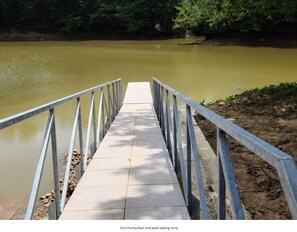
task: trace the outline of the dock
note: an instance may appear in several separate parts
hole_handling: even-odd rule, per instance
[[[123,220],[191,220],[175,173],[158,122],[154,109],[150,86],[149,82],[132,82],[128,84],[122,107],[100,145],[71,197],[67,203],[59,219],[62,220],[110,220],[114,219]]]

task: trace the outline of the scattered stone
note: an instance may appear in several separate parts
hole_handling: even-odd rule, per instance
[[[53,190],[49,193],[45,194],[45,195],[40,197],[40,200],[35,210],[35,214],[33,215],[33,219],[38,220],[42,220],[47,219],[48,209],[51,203],[54,201],[55,197],[55,191]],[[68,198],[69,199],[75,189],[77,185],[76,174],[76,168],[78,164],[79,166],[81,159],[81,155],[76,149],[73,151],[71,163],[70,173],[68,181],[67,197],[66,202]],[[59,180],[60,194],[62,194],[62,190],[63,186],[64,178],[60,178]],[[90,152],[89,152],[87,161],[87,165],[89,164],[92,159]],[[67,160],[68,154],[66,153],[64,154],[65,160]]]
[[[235,122],[237,120],[234,118],[228,118],[227,120],[231,122]]]
[[[47,204],[49,201],[49,199],[43,198],[45,199],[41,200],[42,203]]]

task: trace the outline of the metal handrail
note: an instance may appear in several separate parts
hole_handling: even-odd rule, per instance
[[[191,215],[192,213],[192,201],[191,197],[192,193],[191,184],[191,157],[193,157],[199,195],[200,201],[198,207],[199,212],[201,207],[202,219],[208,219],[208,211],[204,194],[203,183],[199,162],[199,154],[197,148],[192,120],[191,108],[204,117],[217,127],[217,149],[218,171],[218,219],[226,219],[226,189],[230,200],[233,219],[243,219],[245,218],[236,181],[235,175],[228,146],[228,142],[226,138],[226,134],[233,138],[261,158],[267,162],[277,170],[280,180],[293,219],[297,219],[297,171],[294,159],[289,155],[281,151],[269,144],[206,108],[172,88],[161,82],[155,78],[153,78],[154,107],[161,126],[166,143],[173,162],[175,170],[182,180],[182,187],[185,197],[186,204]],[[184,156],[183,152],[178,112],[177,97],[186,104],[187,143],[187,168],[184,164]],[[171,115],[168,93],[172,93],[173,115]],[[166,91],[166,100],[163,92]]]
[[[122,104],[122,87],[121,78],[113,81],[102,84],[46,104],[26,111],[0,120],[0,129],[3,129],[46,111],[49,111],[49,114],[44,137],[36,170],[32,188],[26,213],[25,219],[32,219],[44,165],[50,138],[51,138],[54,184],[55,199],[53,205],[54,211],[53,209],[54,215],[49,216],[51,219],[58,219],[65,206],[72,158],[76,136],[77,128],[79,135],[80,157],[81,171],[80,175],[82,175],[87,166],[87,161],[90,149],[91,150],[90,155],[93,156],[95,151],[98,147],[111,123],[117,114]],[[60,195],[57,149],[55,117],[55,107],[75,99],[76,99],[76,107],[69,148],[67,161],[65,170],[63,188]],[[85,146],[85,155],[83,151],[83,131],[81,115],[81,97],[88,94],[91,94],[91,99],[89,116]],[[98,119],[98,123],[96,126],[96,115],[95,92],[100,90],[100,98]],[[93,127],[94,141],[90,144],[90,135]],[[107,91],[108,97],[106,102],[104,91]],[[112,93],[110,92],[110,88],[112,89]],[[93,150],[89,148],[93,146]],[[106,113],[106,120],[105,117],[105,111]]]

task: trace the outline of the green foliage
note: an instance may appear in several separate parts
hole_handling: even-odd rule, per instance
[[[297,24],[297,2],[293,0],[224,0],[183,0],[179,6],[177,6],[178,13],[175,22],[175,27],[183,29],[188,28],[205,33],[236,32],[246,33],[261,32],[278,32],[282,30],[292,30],[291,26]]]
[[[113,30],[148,33],[153,33],[158,31],[165,32],[170,32],[173,28],[184,30],[193,30],[208,34],[211,33],[229,33],[238,32],[242,33],[281,32],[293,32],[297,33],[297,0],[291,0],[177,0],[0,0],[0,31],[9,31],[13,30],[22,31],[54,32],[63,33],[97,33],[103,30]]]
[[[284,82],[277,85],[269,85],[265,86],[262,88],[256,88],[248,90],[245,91],[240,94],[233,95],[226,98],[217,100],[213,102],[206,104],[208,105],[219,104],[217,103],[224,102],[229,102],[242,98],[247,97],[247,98],[251,97],[255,95],[268,97],[270,99],[271,103],[273,103],[279,99],[284,99],[288,98],[289,99],[293,99],[295,102],[296,108],[297,106],[297,82]]]
[[[0,30],[5,31],[15,30],[26,31],[54,32],[75,33],[95,33],[99,32],[103,29],[114,30],[131,31],[135,32],[140,31],[152,31],[157,29],[166,32],[172,30],[173,24],[172,20],[175,16],[176,11],[175,6],[179,0],[152,0],[148,1],[144,0],[0,0]]]

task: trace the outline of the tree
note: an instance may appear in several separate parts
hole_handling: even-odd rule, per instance
[[[292,31],[292,25],[296,25],[297,21],[297,2],[294,0],[216,0],[183,0],[177,8],[178,12],[175,21],[175,27],[177,28],[184,29],[189,28],[193,30],[197,30],[203,33],[224,33],[231,32],[250,33],[273,32],[280,32],[279,28],[285,28],[288,32]]]

